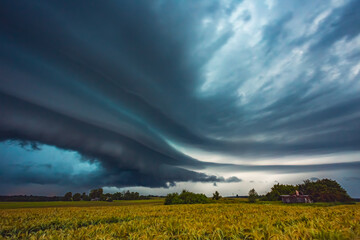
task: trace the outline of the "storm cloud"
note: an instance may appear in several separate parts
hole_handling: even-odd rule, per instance
[[[360,169],[360,158],[350,162],[339,159],[337,163],[287,164],[286,157],[300,156],[306,157],[328,154],[357,153],[360,149],[360,36],[359,1],[333,1],[329,2],[245,1],[123,1],[119,2],[77,1],[66,2],[2,1],[0,7],[0,142],[32,143],[31,150],[42,151],[37,144],[56,147],[61,151],[74,151],[80,155],[81,161],[98,165],[98,170],[93,173],[70,174],[66,171],[56,172],[49,161],[37,165],[33,161],[30,166],[25,160],[12,164],[13,159],[1,158],[1,180],[13,184],[29,183],[70,185],[75,182],[79,187],[116,186],[172,187],[178,182],[230,183],[242,181],[240,176],[225,177],[208,173],[209,167],[228,172],[261,171],[284,173]],[[247,159],[247,163],[208,162],[187,154],[183,149],[197,149],[207,153],[242,159]],[[279,162],[264,165],[254,164],[258,159],[279,157]],[[48,169],[39,173],[31,169]]]

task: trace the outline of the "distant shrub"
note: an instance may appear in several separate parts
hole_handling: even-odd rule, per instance
[[[258,195],[256,191],[254,190],[256,189],[252,189],[249,191],[249,195],[248,198],[249,202],[254,203],[255,203],[257,198],[258,198]]]
[[[203,194],[198,194],[183,190],[181,194],[175,193],[168,194],[165,199],[165,205],[180,204],[200,204],[209,203],[209,199]]]
[[[73,195],[73,201],[80,201],[81,199],[81,194],[79,193],[77,193]]]
[[[223,197],[218,193],[220,192],[216,191],[217,192],[213,193],[213,198],[211,199],[216,200],[218,200]]]
[[[165,205],[177,204],[181,204],[183,203],[181,199],[179,198],[179,194],[177,193],[170,193],[172,194],[168,194],[165,199]]]
[[[67,192],[64,197],[64,201],[72,201],[72,192]]]

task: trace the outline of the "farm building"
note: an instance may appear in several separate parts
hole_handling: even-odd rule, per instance
[[[300,192],[296,191],[296,194],[292,195],[282,195],[280,196],[282,200],[283,203],[312,203],[312,201],[309,195],[303,195],[298,193]]]

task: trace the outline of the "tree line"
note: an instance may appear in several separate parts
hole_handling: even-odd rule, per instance
[[[259,199],[266,201],[277,201],[281,200],[280,195],[291,195],[295,194],[296,189],[299,192],[304,195],[309,195],[314,202],[347,202],[354,201],[347,193],[345,189],[341,187],[341,185],[334,180],[328,179],[319,179],[315,181],[306,180],[301,184],[295,185],[277,184],[272,187],[270,192],[269,192],[264,196]]]
[[[250,190],[247,198],[249,202],[256,202],[257,200],[266,201],[277,201],[281,200],[281,195],[294,195],[296,190],[305,195],[309,195],[314,202],[347,202],[354,201],[341,186],[341,185],[334,180],[326,179],[319,179],[316,181],[306,180],[302,183],[297,185],[291,185],[276,183],[266,195],[260,196],[257,193],[254,188]],[[89,201],[93,200],[102,201],[125,200],[138,200],[149,199],[153,196],[145,196],[141,195],[137,192],[126,191],[113,193],[104,193],[102,188],[90,190],[89,194],[83,193],[77,193],[67,192],[63,197],[55,196],[53,197],[25,195],[9,196],[0,196],[0,201],[30,201]],[[203,194],[197,194],[184,190],[180,193],[171,193],[166,196],[165,200],[165,204],[181,204],[204,203],[214,202]],[[213,195],[212,200],[218,200],[222,198],[217,190]]]
[[[125,200],[141,200],[150,199],[150,197],[141,195],[137,192],[123,191],[123,192],[107,193],[105,193],[104,195],[102,187],[97,189],[92,189],[89,194],[88,196],[85,192],[81,194],[79,193],[75,193],[74,195],[70,192],[66,193],[63,198],[64,201],[89,201],[93,200],[102,201]]]
[[[63,197],[57,196],[50,197],[44,196],[23,195],[16,195],[14,196],[0,196],[0,202],[35,202],[54,201],[63,201]]]
[[[334,180],[326,179],[318,179],[317,181],[305,180],[302,184],[294,185],[289,185],[277,183],[272,187],[270,192],[263,196],[259,196],[255,189],[251,189],[248,194],[248,202],[254,203],[258,200],[263,201],[281,201],[281,195],[293,195],[297,191],[304,195],[309,195],[311,199],[315,202],[350,202],[354,201],[341,186],[341,185]],[[197,194],[184,190],[180,194],[176,193],[171,193],[166,196],[165,201],[165,205],[178,204],[185,204],[208,203],[213,202],[222,198],[217,191],[213,194],[212,201],[203,194]]]
[[[137,192],[133,192],[127,191],[111,193],[104,193],[102,188],[97,188],[99,189],[94,189],[90,190],[89,194],[84,193],[76,193],[68,192],[63,196],[55,196],[51,197],[43,196],[23,195],[9,196],[0,196],[0,202],[31,202],[52,201],[89,201],[93,200],[100,201],[126,200],[141,200],[150,199],[151,196],[145,196],[141,195]]]

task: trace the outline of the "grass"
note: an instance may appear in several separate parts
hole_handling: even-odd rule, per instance
[[[155,198],[148,200],[116,200],[112,202],[98,201],[65,201],[43,202],[0,202],[0,209],[6,209],[29,208],[42,208],[57,207],[55,208],[62,207],[89,207],[110,206],[108,207],[115,206],[138,205],[144,205],[148,204],[155,205],[162,205],[165,199],[159,198]]]
[[[0,239],[360,239],[360,204],[330,206],[325,204],[303,205],[298,204],[290,205],[278,203],[266,203],[262,202],[250,204],[238,199],[224,199],[212,204],[178,205],[163,205],[163,199],[154,199],[139,201],[91,202],[53,202],[31,203],[27,206],[22,203],[14,203],[0,210]],[[52,206],[43,206],[48,204]]]

